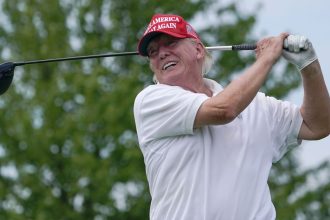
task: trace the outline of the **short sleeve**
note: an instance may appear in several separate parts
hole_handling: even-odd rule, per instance
[[[202,103],[208,98],[206,95],[185,90],[180,87],[175,86],[161,85],[157,85],[149,86],[136,97],[134,105],[134,114],[137,131],[139,139],[140,145],[152,140],[172,136],[191,134],[193,134],[193,125],[198,110]]]
[[[284,154],[291,149],[301,144],[301,140],[298,139],[298,135],[303,121],[300,111],[299,107],[289,102],[285,101],[278,100],[272,97],[266,97],[267,113],[268,113],[267,118],[269,122],[270,130],[272,136],[273,142],[273,162],[276,162],[283,157]]]

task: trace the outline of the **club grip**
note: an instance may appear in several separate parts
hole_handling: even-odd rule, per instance
[[[232,46],[232,50],[254,50],[256,49],[256,45],[254,44],[242,44],[238,45],[234,45]]]

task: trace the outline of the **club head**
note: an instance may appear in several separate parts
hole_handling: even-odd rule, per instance
[[[0,95],[1,95],[7,91],[11,84],[14,74],[15,64],[11,62],[7,62],[0,65]]]

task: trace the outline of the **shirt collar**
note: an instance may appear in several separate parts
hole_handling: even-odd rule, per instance
[[[211,90],[213,94],[214,97],[216,95],[223,90],[223,88],[220,84],[213,80],[211,79],[205,78],[203,79],[208,88],[211,89]]]

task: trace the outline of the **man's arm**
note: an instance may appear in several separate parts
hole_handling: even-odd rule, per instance
[[[304,98],[303,103],[300,109],[303,118],[303,122],[298,137],[301,139],[314,140],[323,138],[329,135],[330,131],[330,100],[319,62],[318,63],[317,56],[311,42],[305,37],[297,35],[290,35],[285,41],[284,46],[288,49],[283,51],[282,56],[296,66],[301,72],[304,90]]]
[[[254,64],[250,67],[239,77],[233,81],[221,92],[217,95],[207,100],[202,104],[197,113],[194,124],[194,128],[212,124],[225,124],[230,122],[236,118],[251,102],[263,84],[267,77],[267,76],[273,65],[278,59],[282,52],[284,39],[289,35],[287,33],[283,33],[276,37],[267,38],[262,40],[257,43],[256,55],[257,59]]]
[[[300,130],[299,135],[300,139],[314,140],[323,138],[329,135],[330,131],[330,99],[328,91],[324,80],[319,62],[316,60],[301,70],[302,80],[303,78],[304,98],[303,103],[300,110],[303,118],[303,123]]]

